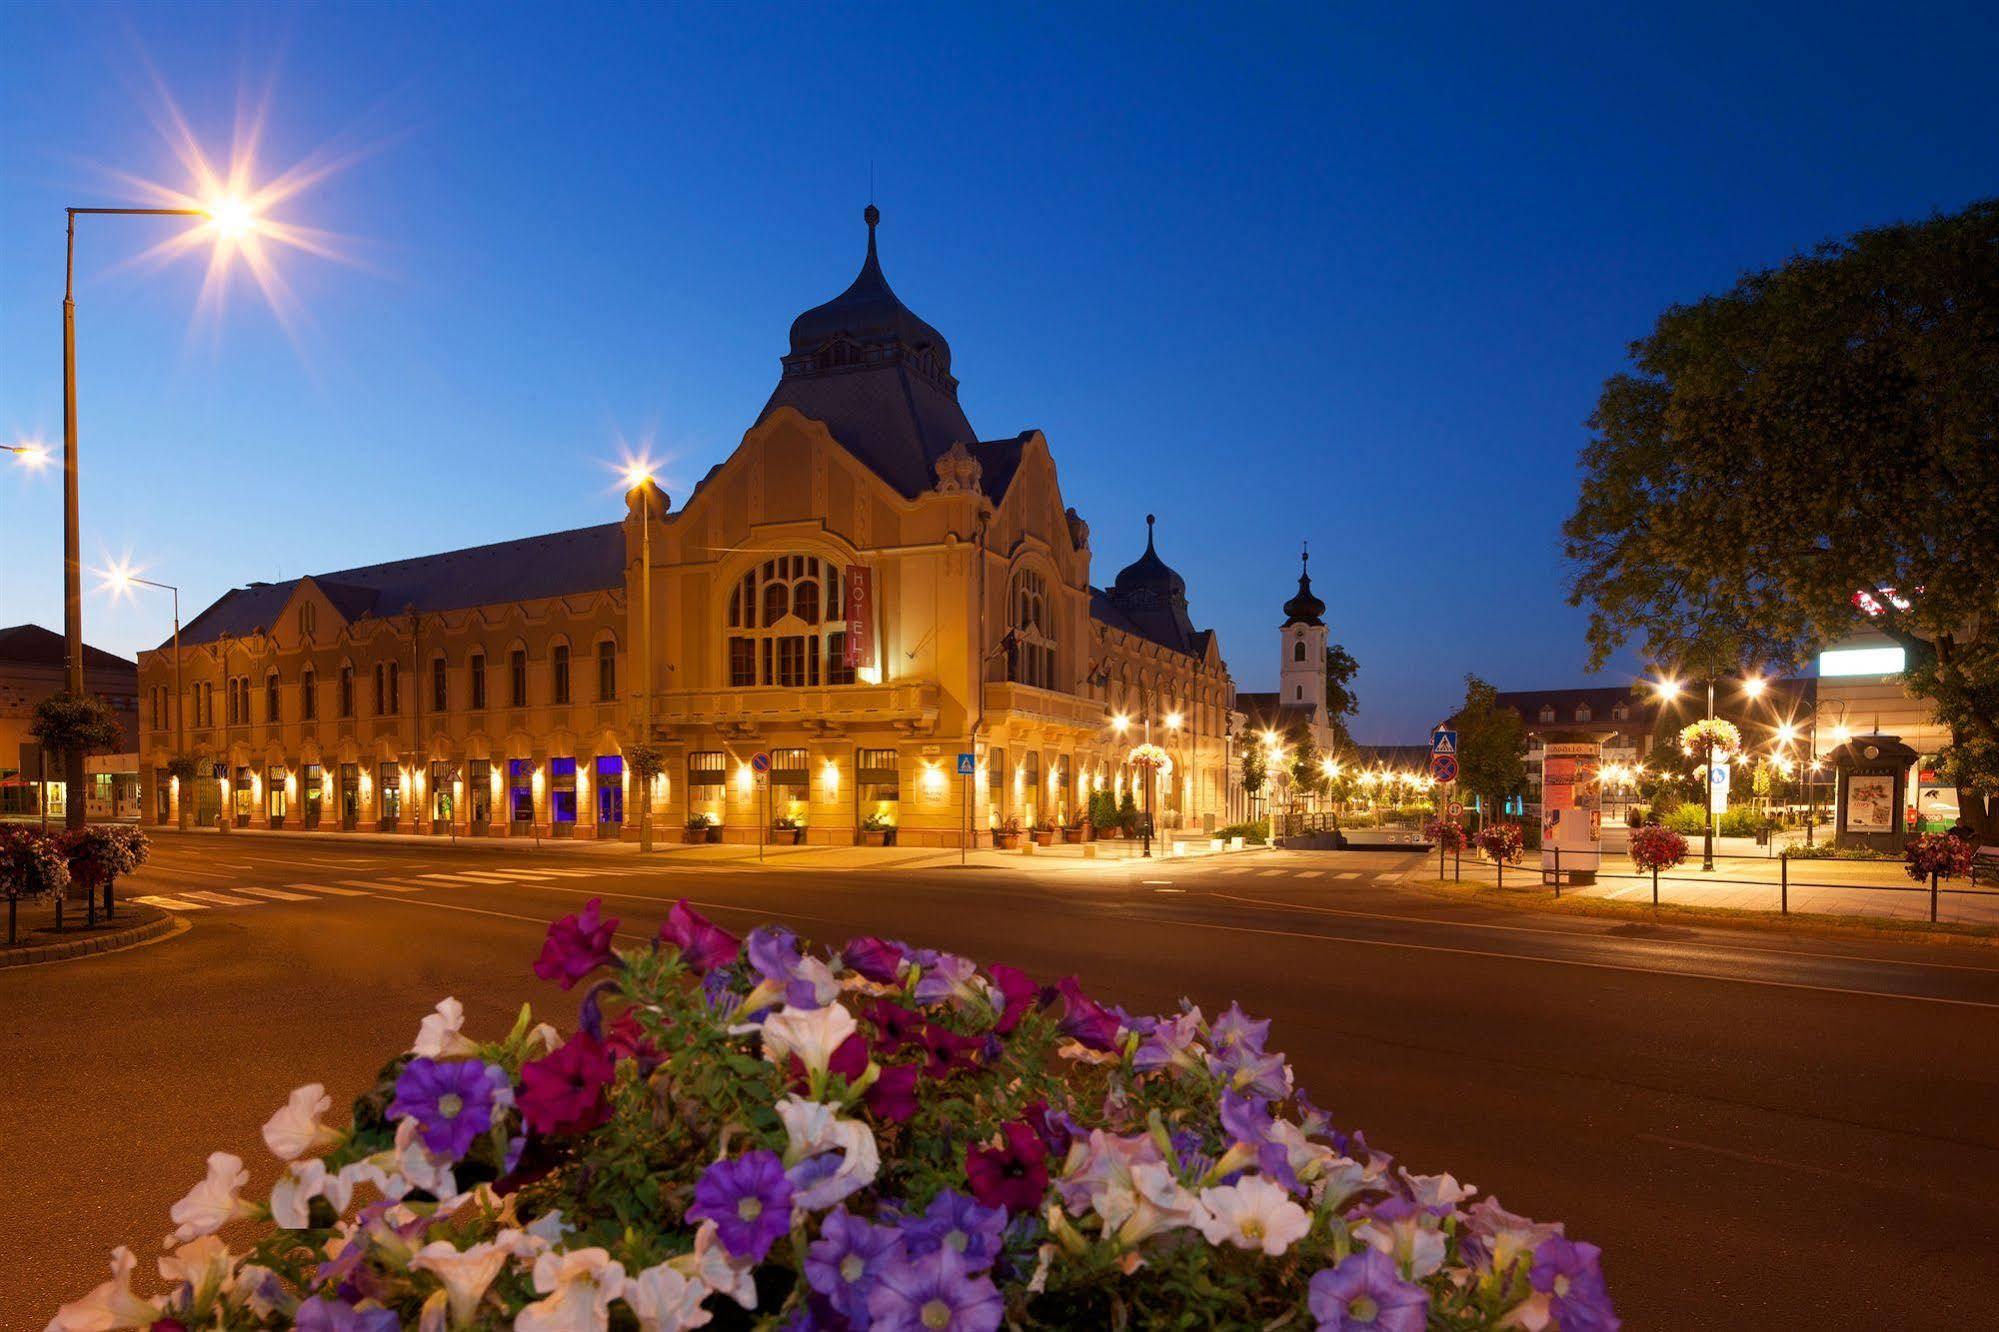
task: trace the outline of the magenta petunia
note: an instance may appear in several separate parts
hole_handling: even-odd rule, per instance
[[[965,1171],[972,1196],[981,1204],[1018,1213],[1039,1213],[1048,1188],[1047,1148],[1028,1123],[1017,1119],[1001,1126],[1002,1142],[999,1147],[970,1147],[967,1152]]]
[[[1063,979],[1057,987],[1065,1002],[1065,1012],[1060,1024],[1060,1031],[1087,1048],[1106,1052],[1115,1050],[1120,1025],[1115,1015],[1083,993],[1076,978],[1072,976]]]
[[[862,1012],[862,1016],[875,1027],[878,1036],[877,1045],[883,1053],[891,1056],[901,1053],[905,1048],[920,1046],[927,1021],[917,1012],[884,1000],[872,1004]]]
[[[865,1102],[869,1110],[880,1120],[898,1123],[907,1121],[914,1116],[917,1106],[915,1091],[920,1077],[920,1070],[915,1065],[890,1065],[881,1067],[877,1080],[865,1092]]]
[[[1003,1006],[993,1030],[1002,1036],[1010,1034],[1026,1014],[1042,997],[1042,988],[1023,971],[1005,964],[994,964],[986,969],[1002,996]]]
[[[901,967],[907,955],[906,945],[872,936],[864,936],[850,941],[843,950],[842,959],[847,966],[868,980],[883,984],[893,984],[898,980]]]
[[[738,957],[740,946],[739,940],[692,909],[684,898],[676,902],[659,931],[660,940],[677,946],[684,963],[699,974],[732,964]]]
[[[580,1031],[547,1057],[524,1064],[517,1103],[527,1126],[536,1133],[571,1134],[589,1131],[610,1116],[606,1090],[614,1072],[614,1056],[602,1043]]]
[[[612,961],[611,941],[620,922],[616,919],[605,919],[601,913],[601,899],[592,898],[581,912],[561,918],[550,925],[540,956],[533,965],[534,974],[566,990],[598,967]]]

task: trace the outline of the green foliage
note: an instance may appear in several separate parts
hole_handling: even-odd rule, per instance
[[[1300,795],[1315,793],[1324,785],[1325,775],[1321,765],[1321,757],[1307,725],[1301,721],[1289,727],[1287,738],[1289,757],[1288,771],[1294,791]]]
[[[658,777],[664,770],[664,752],[660,746],[644,741],[623,745],[623,758],[635,778],[649,782]]]
[[[1956,214],[1858,233],[1744,278],[1729,292],[1668,310],[1632,349],[1633,368],[1608,380],[1590,422],[1578,506],[1564,525],[1565,549],[1576,570],[1571,602],[1588,606],[1593,664],[1635,637],[1654,659],[1699,672],[1703,656],[1730,669],[1749,661],[1780,669],[1861,630],[1881,631],[1907,651],[1906,688],[1929,701],[1952,737],[1944,760],[1969,817],[1989,832],[1999,820],[1999,623],[1994,614],[1991,570],[1999,565],[1999,472],[1990,459],[1999,421],[1999,285],[1991,277],[1999,239],[1999,201],[1981,201]],[[1856,604],[1855,592],[1867,593],[1878,615]]]
[[[169,776],[180,783],[182,789],[185,793],[189,784],[198,776],[201,766],[192,756],[176,755],[168,760],[165,766]]]
[[[1136,835],[1142,817],[1131,790],[1128,786],[1123,794],[1117,813],[1116,824],[1123,835],[1128,837]]]
[[[112,709],[99,696],[88,694],[79,696],[61,691],[44,699],[35,707],[29,733],[51,754],[64,754],[72,751],[89,754],[116,750],[122,742],[123,731]]]
[[[1109,830],[1118,824],[1118,810],[1116,798],[1109,790],[1096,790],[1091,793],[1088,803],[1088,814],[1089,822],[1098,829]]]
[[[1268,842],[1269,822],[1266,818],[1253,821],[1228,825],[1218,829],[1214,835],[1225,840],[1237,837],[1244,837],[1246,844],[1262,844]]]
[[[1475,675],[1467,674],[1465,702],[1451,720],[1459,733],[1459,782],[1462,790],[1480,798],[1487,808],[1502,808],[1508,798],[1524,788],[1526,743],[1524,727],[1517,713],[1498,704],[1496,688]]]
[[[1743,806],[1730,808],[1713,817],[1716,836],[1743,837],[1752,836],[1765,824],[1764,816],[1752,808]],[[1698,802],[1688,802],[1661,816],[1661,825],[1685,835],[1699,835],[1705,833],[1706,823],[1703,808]]]
[[[1326,697],[1326,715],[1335,735],[1335,751],[1343,753],[1351,751],[1353,743],[1345,721],[1346,717],[1358,714],[1358,699],[1352,683],[1358,671],[1358,663],[1341,644],[1330,644],[1325,653]]]
[[[1266,763],[1262,747],[1254,742],[1244,744],[1241,755],[1241,778],[1244,791],[1253,796],[1263,790],[1267,777]]]

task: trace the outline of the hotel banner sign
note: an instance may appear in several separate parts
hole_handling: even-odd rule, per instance
[[[845,571],[844,590],[846,631],[843,664],[851,668],[872,668],[875,664],[875,590],[872,568],[862,565],[847,565]]]

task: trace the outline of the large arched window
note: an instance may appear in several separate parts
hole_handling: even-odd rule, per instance
[[[1293,658],[1294,662],[1304,662],[1306,658],[1305,640],[1301,637],[1294,641]]]
[[[842,603],[839,566],[815,556],[792,553],[767,560],[743,574],[729,597],[727,617],[728,682],[731,687],[807,687],[855,683],[855,668],[845,664],[846,624],[838,616]]]
[[[1054,624],[1050,608],[1046,581],[1038,571],[1023,569],[1014,574],[1009,591],[1011,645],[1008,654],[1008,679],[1043,689],[1055,689],[1056,659]]]

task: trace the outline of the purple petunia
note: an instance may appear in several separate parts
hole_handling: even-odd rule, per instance
[[[900,1256],[886,1264],[870,1295],[868,1305],[871,1332],[993,1332],[999,1325],[1004,1309],[1002,1295],[989,1277],[971,1272],[962,1254],[947,1245],[920,1257]]]
[[[850,941],[843,951],[842,957],[845,965],[868,980],[883,984],[892,984],[898,981],[901,967],[907,954],[907,948],[904,944],[871,936],[863,936]]]
[[[1374,1248],[1360,1248],[1334,1267],[1320,1271],[1311,1280],[1307,1302],[1319,1332],[1424,1332],[1429,1295],[1422,1287],[1403,1280],[1392,1257]]]
[[[768,1150],[755,1150],[737,1158],[716,1162],[706,1169],[696,1185],[695,1204],[686,1211],[689,1219],[714,1221],[723,1247],[738,1261],[762,1262],[774,1242],[789,1230],[794,1187],[786,1177],[780,1157]]]
[[[1600,1249],[1596,1245],[1571,1241],[1559,1234],[1544,1239],[1536,1248],[1529,1278],[1532,1289],[1548,1296],[1548,1306],[1566,1332],[1614,1332],[1621,1324],[1613,1311],[1600,1269]]]
[[[601,899],[592,898],[581,912],[564,917],[550,924],[541,954],[533,966],[534,974],[567,990],[599,966],[612,962],[611,941],[620,922],[616,919],[604,919],[601,913]]]
[[[1227,1051],[1241,1046],[1255,1053],[1261,1054],[1271,1024],[1270,1020],[1253,1020],[1243,1013],[1238,1004],[1232,1002],[1229,1009],[1211,1024],[1209,1036],[1210,1045],[1217,1051]]]
[[[951,954],[940,954],[932,965],[925,968],[913,991],[913,998],[920,1004],[933,1004],[956,995],[968,994],[977,972],[976,964],[969,959]]]
[[[477,1138],[491,1127],[496,1110],[511,1101],[511,1081],[505,1069],[478,1059],[439,1061],[420,1056],[410,1061],[397,1076],[394,1098],[386,1110],[393,1119],[412,1116],[419,1122],[424,1147],[433,1154],[453,1161],[465,1155]]]
[[[747,956],[752,967],[763,979],[782,985],[787,984],[795,977],[802,958],[797,936],[793,931],[781,926],[763,926],[752,931],[747,940]]]
[[[825,1298],[839,1314],[861,1327],[867,1324],[869,1296],[883,1268],[893,1258],[900,1246],[900,1235],[892,1227],[878,1226],[850,1215],[843,1204],[824,1217],[819,1238],[806,1250],[805,1273],[809,1288]]]
[[[1264,1054],[1240,1043],[1208,1057],[1209,1073],[1226,1086],[1274,1099],[1282,1099],[1290,1094],[1290,1077],[1285,1058],[1281,1053]]]
[[[1220,1099],[1219,1116],[1222,1126],[1232,1141],[1242,1143],[1252,1147],[1259,1147],[1269,1140],[1274,1121],[1265,1098],[1225,1089]]]
[[[737,959],[740,945],[736,938],[691,909],[684,898],[676,902],[659,931],[660,940],[677,946],[684,963],[698,973],[707,973],[729,965]]]
[[[1057,988],[1065,1001],[1065,1011],[1059,1025],[1060,1032],[1087,1048],[1107,1052],[1115,1049],[1120,1025],[1115,1015],[1083,993],[1074,976],[1062,979]]]
[[[1141,1072],[1178,1065],[1198,1067],[1192,1048],[1197,1037],[1200,1018],[1198,1011],[1191,1011],[1169,1020],[1154,1022],[1133,1057],[1133,1067]]]
[[[982,1271],[990,1267],[999,1254],[1006,1221],[1005,1208],[982,1206],[969,1196],[948,1189],[939,1193],[921,1216],[903,1219],[900,1229],[909,1257],[919,1258],[942,1248],[954,1249],[965,1258],[967,1271]]]
[[[315,1295],[298,1306],[293,1325],[299,1332],[399,1332],[401,1321],[395,1311],[386,1308],[358,1309],[343,1301]]]

